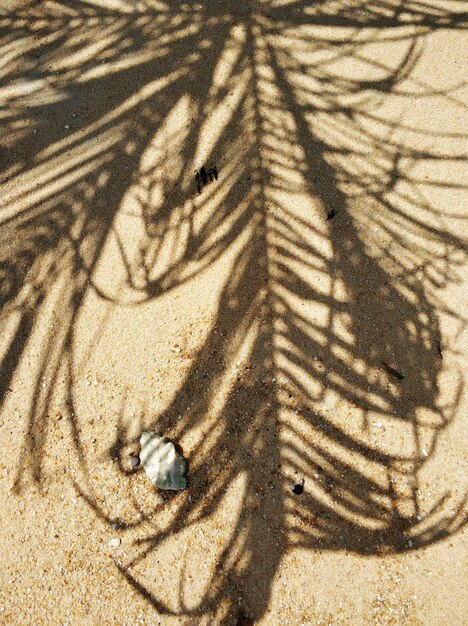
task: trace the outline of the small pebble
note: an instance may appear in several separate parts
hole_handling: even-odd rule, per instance
[[[130,458],[130,464],[132,468],[132,469],[137,467],[140,464],[140,460],[139,456],[135,455],[132,455]]]
[[[118,548],[121,544],[121,542],[120,538],[114,538],[109,541],[109,547],[114,548]]]
[[[236,622],[236,626],[253,626],[254,622],[247,617],[246,617],[241,611]]]
[[[409,548],[413,547],[413,542],[412,540],[408,540],[408,547],[411,547]]]
[[[301,495],[303,493],[304,489],[304,482],[305,482],[303,478],[302,478],[297,481],[297,482],[292,488],[292,492],[297,495]]]

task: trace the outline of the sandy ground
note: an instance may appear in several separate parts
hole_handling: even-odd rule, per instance
[[[463,159],[466,125],[466,40],[452,2],[424,3],[324,2],[192,2],[111,0],[21,2],[3,1],[0,6],[0,446],[0,623],[37,625],[308,624],[338,625],[399,624],[460,626],[467,623],[466,550],[467,403],[463,383],[466,372],[466,172]],[[157,493],[141,469],[129,467],[143,429],[161,431],[177,442],[188,461],[188,488],[181,493]],[[218,178],[197,186],[196,173],[203,166],[217,168]],[[291,491],[303,479],[303,494]]]

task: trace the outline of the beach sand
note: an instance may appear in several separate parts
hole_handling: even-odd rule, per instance
[[[415,3],[403,10],[397,2],[193,2],[111,0],[20,2],[4,0],[0,8],[1,107],[0,310],[0,624],[61,625],[386,625],[466,625],[466,549],[467,403],[462,380],[466,372],[466,172],[462,158],[466,143],[466,40],[452,3]],[[170,436],[187,459],[188,487],[182,492],[157,492],[141,468],[129,465],[143,429]],[[217,176],[205,177],[200,168],[216,168]]]

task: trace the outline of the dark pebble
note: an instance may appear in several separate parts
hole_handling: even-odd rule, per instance
[[[115,530],[121,530],[125,528],[125,524],[121,521],[118,520],[113,523],[112,524],[112,528]]]
[[[130,460],[130,464],[132,468],[136,468],[140,464],[140,460],[139,456],[133,455],[135,456],[131,456]]]
[[[304,480],[302,477],[292,488],[292,492],[297,495],[301,495],[303,493],[304,489]]]
[[[253,626],[254,622],[247,617],[241,612],[238,616],[236,624],[236,626]]]

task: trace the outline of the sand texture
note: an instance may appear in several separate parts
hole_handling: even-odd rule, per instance
[[[461,1],[250,0],[0,0],[0,624],[41,626],[376,625],[463,626],[468,623],[466,517],[468,404],[464,389],[467,347],[466,183],[467,60]],[[187,460],[187,488],[179,492],[157,491],[135,460],[142,431],[163,433]]]

